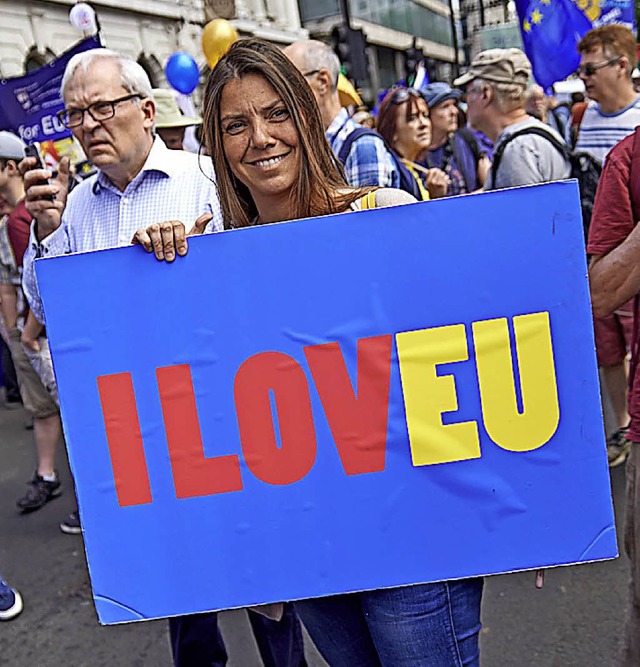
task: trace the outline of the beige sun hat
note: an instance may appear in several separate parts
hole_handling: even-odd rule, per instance
[[[198,125],[202,124],[202,118],[195,116],[187,116],[183,114],[178,106],[174,93],[170,90],[166,89],[153,89],[153,98],[156,106],[155,123],[157,129],[164,129],[186,127]]]
[[[495,82],[516,84],[526,87],[531,75],[531,63],[521,49],[509,48],[507,49],[492,49],[481,52],[473,59],[468,71],[453,82],[454,86],[463,86],[477,78]]]

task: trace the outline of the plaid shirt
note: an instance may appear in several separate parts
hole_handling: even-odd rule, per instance
[[[24,258],[23,288],[35,316],[40,322],[44,322],[44,315],[35,277],[34,260],[38,257],[49,257],[70,253],[105,249],[129,245],[137,229],[168,220],[182,220],[188,229],[201,214],[209,212],[214,216],[205,231],[210,232],[222,229],[222,218],[210,160],[206,158],[201,161],[193,154],[167,149],[162,140],[156,139],[141,171],[121,193],[101,171],[84,181],[71,192],[58,229],[38,243],[32,230],[29,246]]]
[[[375,185],[382,187],[399,187],[400,178],[398,173],[382,138],[371,135],[364,135],[354,142],[344,165],[347,181],[351,186],[356,187]],[[341,148],[349,134],[359,126],[349,116],[347,110],[343,108],[330,125],[326,132],[326,137],[335,155],[338,156]]]

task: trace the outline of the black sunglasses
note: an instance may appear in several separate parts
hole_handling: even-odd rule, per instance
[[[593,76],[598,70],[603,68],[614,64],[620,60],[623,56],[618,56],[597,64],[591,63],[587,63],[579,67],[576,72],[579,75],[589,76]]]
[[[424,99],[424,97],[421,92],[416,89],[408,87],[397,87],[392,93],[390,101],[394,104],[402,104],[408,101],[410,97],[414,97]]]

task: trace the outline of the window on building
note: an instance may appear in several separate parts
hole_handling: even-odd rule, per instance
[[[153,88],[157,88],[162,87],[165,81],[163,70],[157,58],[153,55],[143,53],[138,57],[137,61],[146,72]]]
[[[37,69],[57,58],[55,54],[51,49],[47,48],[44,52],[40,52],[34,44],[29,50],[25,58],[24,69],[26,74]]]

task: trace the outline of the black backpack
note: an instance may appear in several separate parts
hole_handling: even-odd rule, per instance
[[[414,177],[392,149],[388,147],[384,139],[379,133],[372,129],[364,127],[357,127],[347,136],[337,156],[338,159],[344,166],[355,141],[361,137],[367,135],[375,136],[382,140],[387,150],[391,157],[395,167],[399,174],[400,179],[399,188],[414,196],[419,202],[422,198],[420,190]]]
[[[586,241],[591,220],[598,181],[602,170],[602,165],[598,160],[588,153],[581,151],[572,151],[544,128],[532,126],[515,132],[506,138],[495,151],[491,173],[492,182],[494,185],[503,153],[508,143],[517,137],[527,134],[534,134],[546,138],[563,156],[570,163],[571,169],[570,177],[578,180],[584,230]]]

